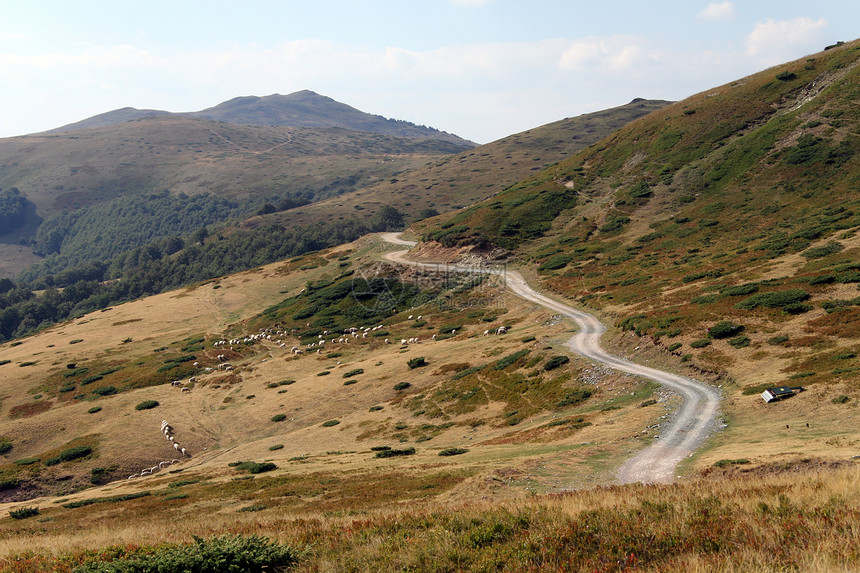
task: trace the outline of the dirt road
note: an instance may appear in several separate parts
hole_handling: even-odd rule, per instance
[[[479,269],[463,267],[463,272],[485,272],[504,276],[507,287],[518,296],[573,319],[580,329],[565,345],[572,351],[616,370],[650,379],[665,387],[678,393],[683,399],[683,403],[668,425],[662,427],[662,433],[653,444],[638,453],[620,468],[617,478],[620,483],[669,483],[675,479],[677,465],[699,447],[714,429],[719,405],[720,396],[717,390],[699,381],[637,364],[605,352],[600,345],[600,337],[606,330],[603,324],[594,316],[544,296],[532,289],[518,272],[505,269]],[[414,262],[406,258],[407,251],[386,252],[385,258],[394,262],[433,269],[458,269],[458,266]],[[382,238],[389,243],[412,247],[417,243],[404,240],[396,233],[383,233]]]

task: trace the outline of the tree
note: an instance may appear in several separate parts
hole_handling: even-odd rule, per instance
[[[403,214],[393,207],[389,205],[385,205],[371,217],[370,222],[371,228],[375,231],[393,231],[402,229],[404,225]]]

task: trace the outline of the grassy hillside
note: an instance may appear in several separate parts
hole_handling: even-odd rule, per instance
[[[726,374],[741,386],[820,384],[829,394],[854,396],[860,333],[854,327],[858,296],[858,254],[860,146],[857,109],[860,44],[854,42],[718,87],[663,109],[629,125],[577,155],[468,210],[419,225],[426,238],[450,245],[484,243],[514,249],[551,290],[601,311],[623,331],[636,335],[630,346],[656,346],[679,362]],[[708,331],[724,320],[733,325],[723,331]]]
[[[610,109],[561,120],[501,139],[430,163],[367,186],[356,192],[297,209],[247,221],[245,226],[258,226],[274,223],[285,225],[306,224],[312,221],[334,221],[354,216],[368,218],[383,205],[390,205],[414,218],[427,216],[431,212],[442,213],[459,209],[496,194],[533,173],[568,157],[634,120],[669,104],[661,100],[643,100],[637,98],[628,104]]]

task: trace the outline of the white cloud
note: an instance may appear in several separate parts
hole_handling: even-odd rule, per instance
[[[612,36],[610,37],[590,37],[574,41],[561,55],[558,61],[559,69],[570,71],[583,71],[590,68],[597,68],[602,70],[617,71],[625,70],[655,58],[647,53],[640,40],[627,36]]]
[[[715,21],[720,21],[729,20],[735,17],[735,10],[733,2],[727,1],[722,2],[712,2],[699,14],[703,19]]]
[[[756,24],[754,29],[746,38],[747,55],[751,56],[764,63],[775,64],[790,58],[790,54],[796,54],[799,49],[807,49],[811,52],[822,48],[823,32],[828,23],[824,18],[814,20],[805,17],[791,20],[778,21],[771,19]]]

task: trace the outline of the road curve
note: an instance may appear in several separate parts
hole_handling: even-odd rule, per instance
[[[465,272],[484,272],[503,276],[507,287],[518,296],[573,319],[580,329],[565,345],[573,352],[617,370],[650,379],[678,393],[683,399],[682,405],[654,443],[641,451],[623,465],[618,472],[617,479],[619,483],[669,483],[675,480],[677,465],[701,445],[714,428],[719,407],[720,395],[714,388],[695,380],[638,364],[603,351],[599,341],[606,328],[596,317],[542,295],[531,288],[519,272],[505,269],[479,269],[441,264],[421,263],[405,258],[407,251],[394,251],[383,256],[390,261],[437,270],[461,270]],[[382,240],[394,244],[412,247],[417,243],[404,240],[396,233],[382,233]]]

